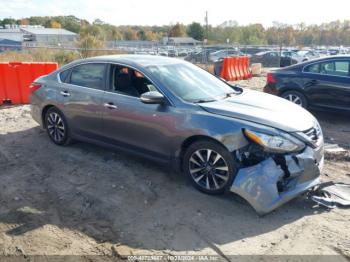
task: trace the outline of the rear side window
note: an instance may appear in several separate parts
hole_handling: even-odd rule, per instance
[[[321,74],[337,76],[345,76],[343,77],[349,76],[349,62],[347,61],[331,61],[333,62],[329,62],[321,63],[320,68],[320,72]]]
[[[70,78],[70,82],[71,84],[95,89],[103,90],[105,86],[105,81],[106,65],[104,64],[99,64],[95,63],[97,64],[86,64],[77,66],[73,68],[71,74]]]
[[[62,72],[59,74],[59,75],[61,82],[66,83],[70,82],[69,81],[69,78],[70,70],[66,70]]]
[[[307,66],[304,71],[306,72],[313,73],[320,73],[320,64],[313,64],[308,66]]]

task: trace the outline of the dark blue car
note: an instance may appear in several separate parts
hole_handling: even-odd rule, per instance
[[[291,66],[268,73],[267,78],[267,84],[264,89],[264,92],[280,96],[288,100],[305,108],[330,109],[345,111],[350,113],[350,56],[336,56],[334,57],[326,57]]]

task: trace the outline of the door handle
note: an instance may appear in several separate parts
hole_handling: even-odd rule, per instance
[[[314,80],[307,81],[305,84],[306,87],[310,87],[318,84],[318,80],[312,79]]]
[[[112,103],[106,103],[105,102],[104,107],[106,107],[110,109],[117,109],[118,107]]]
[[[70,95],[71,94],[67,91],[61,91],[60,94],[65,97],[69,97]]]
[[[309,80],[309,84],[314,85],[318,83],[318,81],[314,79],[310,81]]]

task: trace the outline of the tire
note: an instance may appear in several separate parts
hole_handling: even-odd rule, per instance
[[[287,100],[304,108],[306,108],[308,107],[308,103],[306,97],[301,93],[297,91],[287,91],[283,93],[282,93],[281,97]]]
[[[188,147],[184,155],[182,163],[182,169],[185,175],[188,177],[195,188],[207,194],[222,194],[231,186],[237,171],[233,156],[231,154],[227,149],[217,143],[203,140],[204,141],[195,142]],[[208,154],[209,156],[209,162],[208,159]]]
[[[69,136],[69,131],[67,122],[62,112],[56,108],[52,107],[46,112],[45,117],[45,127],[47,131],[48,135],[52,142],[53,142],[57,145],[67,145],[71,143],[71,140]]]

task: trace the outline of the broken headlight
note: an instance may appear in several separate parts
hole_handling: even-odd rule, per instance
[[[295,152],[300,151],[305,148],[305,144],[301,141],[286,133],[280,133],[275,135],[267,134],[249,130],[244,128],[244,133],[247,138],[251,141],[263,147],[264,151],[274,153],[282,153]]]

